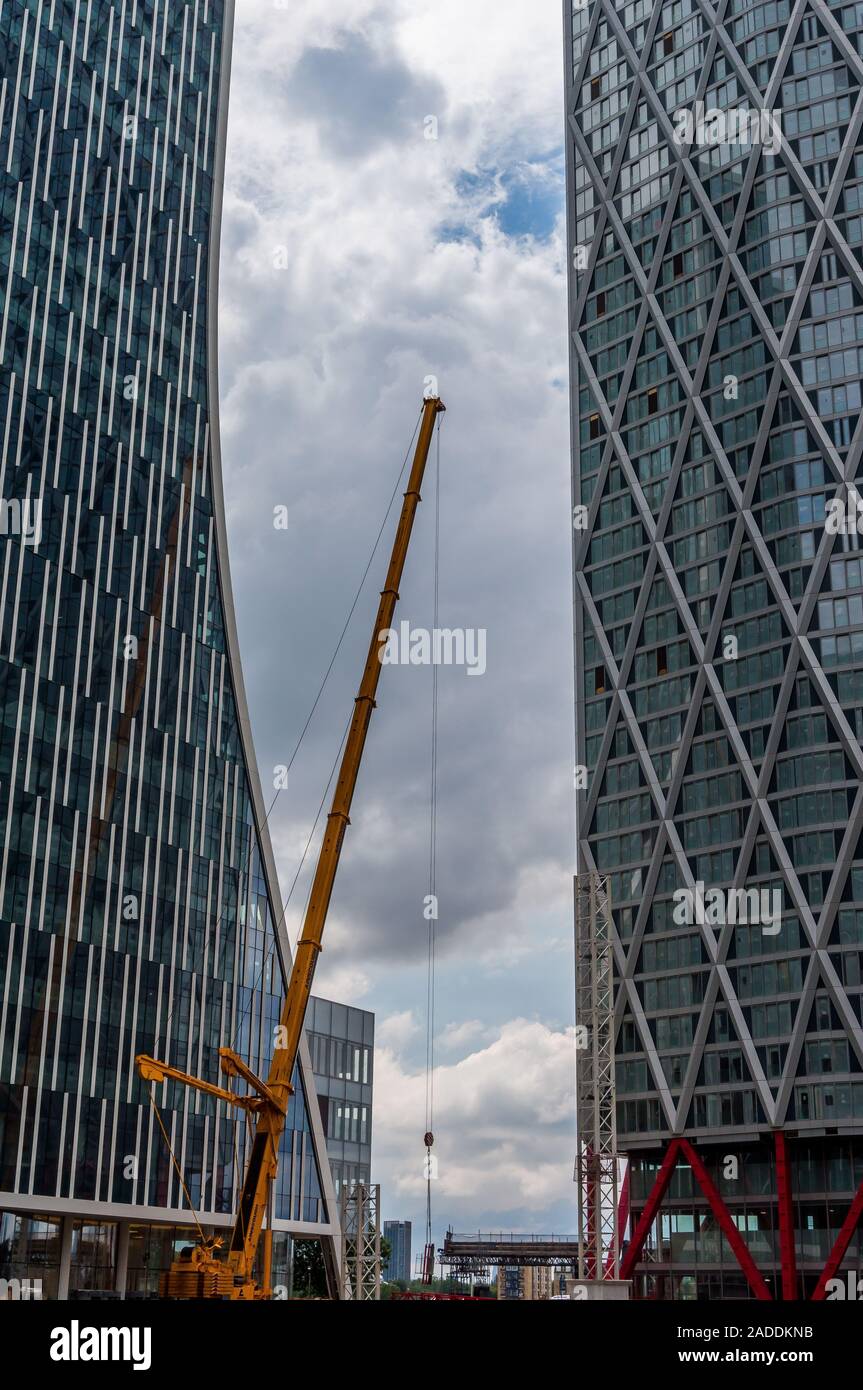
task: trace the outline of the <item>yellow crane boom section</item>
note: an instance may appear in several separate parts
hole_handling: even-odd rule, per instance
[[[278,1147],[285,1124],[293,1074],[333,887],[381,671],[380,649],[383,633],[391,628],[437,414],[446,408],[438,397],[428,397],[424,402],[416,449],[361,682],[354,709],[281,1016],[272,1062],[266,1084],[256,1077],[237,1054],[226,1048],[220,1049],[220,1066],[227,1075],[244,1078],[256,1094],[242,1097],[142,1054],[135,1059],[143,1079],[159,1082],[172,1078],[245,1110],[254,1117],[254,1136],[226,1261],[217,1258],[212,1244],[197,1250],[192,1262],[176,1263],[163,1281],[163,1294],[185,1297],[217,1296],[242,1299],[270,1297],[271,1268],[269,1241],[266,1248],[263,1287],[259,1288],[253,1278],[254,1263],[278,1165]]]

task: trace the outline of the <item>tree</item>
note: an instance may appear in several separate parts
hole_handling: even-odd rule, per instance
[[[293,1275],[293,1291],[295,1297],[326,1298],[328,1293],[322,1247],[319,1240],[299,1240],[294,1242]]]

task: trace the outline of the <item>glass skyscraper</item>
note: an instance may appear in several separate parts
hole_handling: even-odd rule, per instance
[[[412,1278],[411,1263],[411,1247],[412,1225],[411,1221],[384,1221],[383,1231],[385,1239],[389,1242],[391,1251],[389,1259],[383,1269],[383,1277],[390,1281],[399,1281],[409,1284]]]
[[[374,1056],[374,1013],[312,995],[306,1015],[306,1035],[336,1198],[340,1197],[342,1187],[371,1184],[371,1164]]]
[[[607,876],[615,925],[617,1139],[630,1164],[630,1235],[647,1209],[646,1243],[630,1269],[637,1295],[657,1298],[808,1297],[863,1263],[863,1010],[863,558],[854,480],[863,473],[863,100],[863,3],[681,0],[570,0],[565,4],[579,872]]]
[[[167,1083],[154,1096],[189,1189],[181,1189],[133,1057],[144,1051],[212,1081],[219,1080],[217,1048],[230,1045],[266,1076],[289,953],[240,669],[229,576],[219,454],[216,333],[218,243],[233,5],[230,0],[3,0],[0,20],[0,801],[0,1276],[41,1278],[45,1297],[82,1287],[146,1289],[194,1230],[188,1200],[210,1230],[229,1226],[246,1157],[245,1120],[207,1097]],[[332,1268],[337,1214],[307,1050],[303,1044],[283,1146],[275,1207],[277,1272],[290,1234],[321,1236]]]

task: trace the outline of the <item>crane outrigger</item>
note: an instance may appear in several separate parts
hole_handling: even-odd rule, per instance
[[[220,1068],[227,1077],[246,1081],[252,1093],[242,1095],[184,1072],[142,1053],[135,1058],[142,1079],[158,1084],[172,1079],[246,1111],[253,1126],[252,1144],[227,1253],[221,1254],[221,1237],[203,1239],[160,1277],[160,1296],[174,1298],[266,1299],[272,1297],[272,1226],[268,1221],[264,1245],[262,1282],[255,1282],[254,1268],[266,1212],[271,1211],[273,1185],[278,1169],[278,1151],[293,1088],[291,1083],[339,860],[381,671],[380,636],[391,628],[436,419],[446,408],[437,396],[424,399],[418,441],[360,687],[357,697],[283,1007],[269,1074],[263,1082],[231,1048],[219,1048]]]

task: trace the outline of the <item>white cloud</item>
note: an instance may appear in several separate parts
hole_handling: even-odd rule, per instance
[[[354,1005],[358,1007],[366,1007],[365,1001],[371,987],[371,979],[367,972],[349,964],[340,965],[325,961],[318,967],[315,977],[315,995],[342,1003]]]
[[[517,972],[542,937],[571,935],[572,693],[565,253],[559,154],[563,139],[560,7],[453,0],[419,8],[410,0],[295,0],[286,8],[264,0],[243,0],[237,14],[221,265],[220,324],[221,410],[229,540],[244,669],[264,786],[273,765],[287,763],[337,639],[405,452],[427,373],[436,373],[446,404],[441,453],[441,623],[486,629],[488,670],[480,679],[446,668],[440,675],[437,949],[483,982],[483,1018],[494,1015],[492,966]],[[427,890],[431,672],[421,668],[385,669],[316,978],[317,992],[374,1008],[378,980],[387,973],[391,1046],[402,1047],[428,940],[421,907]],[[456,1085],[441,1138],[442,1192],[500,1202],[500,1212],[535,1211],[554,1190],[569,1199],[566,1129],[565,1038],[536,1023],[513,1023],[501,1015],[497,1040],[441,1072],[441,1097]],[[393,526],[392,516],[344,647],[270,824],[284,891],[292,881],[355,695]],[[422,1159],[423,1085],[383,1049],[378,1066],[375,1158],[401,1195],[413,1197]],[[432,484],[427,478],[397,615],[429,626],[432,600]],[[466,1019],[452,1018],[444,1046],[469,1046],[477,1000]],[[552,206],[533,236],[527,197],[537,188]],[[288,921],[295,937],[313,854],[292,902]],[[390,1101],[401,1089],[413,1119],[409,1133]],[[273,531],[272,508],[289,506],[289,531]],[[519,1007],[541,1019],[545,1002],[541,989]],[[412,973],[402,1001],[392,1002],[400,968]],[[438,117],[438,140],[423,136],[428,114]],[[557,990],[559,972],[549,963],[549,991]]]
[[[389,1015],[376,1022],[376,1047],[385,1048],[397,1053],[418,1034],[420,1026],[411,1010],[406,1010],[399,1013]]]
[[[574,1080],[574,1030],[554,1031],[539,1023],[518,1019],[504,1025],[491,1043],[454,1063],[435,1067],[434,1153],[439,1161],[439,1176],[432,1191],[437,1220],[474,1228],[483,1215],[527,1223],[537,1230],[558,1218],[552,1214],[561,1202],[576,1200],[571,1180],[575,1146],[572,1107]],[[420,1222],[424,1196],[425,1072],[406,1070],[389,1047],[376,1053],[374,1179],[382,1183],[388,1216],[407,1213]]]
[[[459,1050],[469,1043],[484,1035],[487,1031],[486,1027],[481,1021],[473,1019],[460,1022],[447,1024],[440,1035],[435,1039],[437,1048],[446,1051],[452,1051]]]

